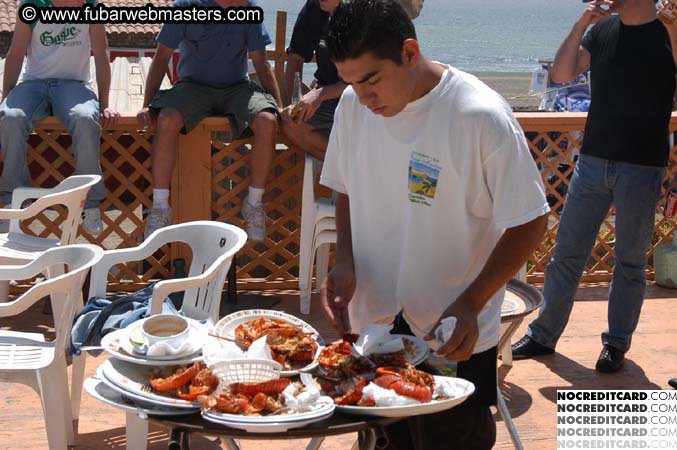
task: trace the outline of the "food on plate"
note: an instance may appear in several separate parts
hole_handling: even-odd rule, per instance
[[[327,379],[322,380],[320,384],[324,393],[332,397],[337,405],[377,406],[377,397],[383,397],[378,393],[379,389],[394,391],[394,395],[389,397],[405,396],[412,401],[402,403],[426,403],[431,401],[435,392],[435,381],[433,376],[416,369],[408,364],[400,369],[379,367],[371,372],[333,382]]]
[[[149,381],[152,388],[156,391],[173,395],[184,400],[191,401],[195,400],[201,395],[207,395],[213,392],[219,384],[219,380],[203,362],[198,361],[189,367],[183,366],[171,369],[170,375],[166,375],[169,369],[164,369],[158,373],[151,374]]]
[[[289,370],[306,366],[313,361],[318,347],[317,341],[312,334],[305,332],[298,326],[282,320],[263,317],[259,317],[241,324],[234,330],[237,344],[246,349],[257,339],[266,336],[266,341],[270,347],[273,359],[282,365],[283,370]]]
[[[274,414],[288,414],[299,408],[292,408],[290,402],[299,403],[297,399],[302,397],[307,390],[306,384],[299,382],[292,382],[287,378],[282,378],[256,383],[234,383],[226,387],[221,392],[201,396],[197,399],[203,404],[203,408],[220,413],[254,416],[264,416]],[[316,397],[319,397],[319,391],[315,387]],[[305,399],[313,401],[315,397]]]

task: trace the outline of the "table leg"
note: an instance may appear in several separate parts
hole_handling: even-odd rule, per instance
[[[306,450],[318,450],[322,444],[325,439],[324,437],[316,437],[311,439],[311,440],[306,448]]]
[[[227,437],[223,437],[222,436],[221,441],[223,443],[227,450],[240,450],[240,448],[238,444],[233,438]]]
[[[126,414],[126,437],[127,449],[134,450],[145,450],[147,447],[148,421],[139,418],[136,412],[127,411]]]

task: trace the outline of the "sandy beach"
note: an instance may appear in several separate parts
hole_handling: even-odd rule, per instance
[[[509,103],[513,108],[514,111],[537,111],[541,100],[541,96],[529,96],[528,92],[531,79],[531,73],[478,72],[473,74],[502,95]]]

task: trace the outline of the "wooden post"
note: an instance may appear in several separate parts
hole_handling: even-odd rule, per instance
[[[278,83],[282,99],[287,99],[285,89],[284,76],[286,56],[286,50],[285,46],[286,40],[286,31],[287,11],[277,11],[276,22],[275,53],[275,57],[274,74]]]
[[[211,149],[211,131],[202,123],[186,135],[181,134],[179,138],[177,156],[171,191],[171,201],[174,224],[198,220],[211,220],[211,204],[212,172]],[[172,260],[178,257],[185,258],[187,267],[190,263],[190,255],[184,245],[172,245]]]

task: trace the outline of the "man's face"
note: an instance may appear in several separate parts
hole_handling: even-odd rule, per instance
[[[626,0],[610,0],[614,3],[613,4],[609,6],[609,11],[615,13],[621,13],[624,8],[626,4]]]
[[[322,10],[331,14],[334,11],[338,4],[340,0],[320,0],[319,3],[320,3],[320,7]]]
[[[399,65],[389,59],[381,59],[374,56],[370,51],[355,59],[349,59],[335,64],[343,81],[351,84],[361,104],[365,105],[375,114],[379,114],[385,117],[393,117],[403,110],[413,96],[413,91],[415,84],[414,68],[411,61],[404,61]]]

